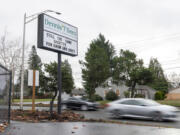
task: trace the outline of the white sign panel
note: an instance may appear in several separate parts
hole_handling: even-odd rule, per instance
[[[28,70],[28,86],[33,86],[33,70]],[[39,86],[39,71],[36,70],[35,73],[35,86]]]
[[[44,14],[42,14],[38,16],[38,47],[41,48],[57,52],[63,53],[69,55],[75,56],[78,55],[78,28],[71,25],[61,21],[57,19]]]

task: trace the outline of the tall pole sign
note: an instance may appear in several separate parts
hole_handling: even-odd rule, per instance
[[[48,15],[44,14],[40,14],[38,17],[38,48],[45,49],[51,51],[57,52],[58,54],[58,85],[57,83],[59,93],[58,102],[58,112],[60,115],[61,111],[61,89],[62,85],[61,76],[61,54],[63,54],[73,56],[77,56],[78,54],[78,28],[62,21]]]

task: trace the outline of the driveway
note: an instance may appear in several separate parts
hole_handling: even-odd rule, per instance
[[[179,135],[180,133],[180,129],[168,128],[151,127],[143,126],[139,126],[119,124],[96,123],[94,123],[76,122],[70,123],[71,122],[53,123],[32,123],[16,122],[12,122],[11,125],[8,130],[7,129],[5,133],[2,133],[2,135],[146,135]]]

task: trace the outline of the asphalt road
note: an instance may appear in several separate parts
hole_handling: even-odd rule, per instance
[[[126,118],[120,119],[116,119],[110,118],[108,114],[103,110],[100,110],[96,111],[74,111],[81,114],[82,114],[87,118],[98,119],[111,120],[118,121],[126,123],[130,123],[143,125],[160,126],[164,127],[179,128],[180,130],[180,114],[178,114],[179,116],[176,121],[171,121],[157,122],[149,120],[144,120],[134,119]]]
[[[121,119],[114,119],[109,117],[108,114],[106,114],[105,110],[101,109],[97,111],[74,111],[81,114],[82,114],[87,118],[98,119],[111,120],[118,121],[126,123],[128,122],[136,125],[137,124],[145,125],[150,126],[148,125],[153,126],[158,126],[167,127],[176,128],[180,129],[180,113],[179,116],[176,121],[171,121],[159,122],[155,122],[150,120],[146,120],[132,119],[125,118]],[[36,109],[41,110],[49,110],[49,108],[47,107],[36,107]],[[17,106],[12,106],[12,109],[19,109],[19,107]],[[25,107],[22,109],[28,109],[28,110],[32,108],[30,107]],[[53,108],[56,109],[58,108]]]

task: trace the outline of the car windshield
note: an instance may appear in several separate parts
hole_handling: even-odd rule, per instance
[[[142,105],[149,106],[156,106],[160,105],[160,104],[152,100],[138,100],[140,101]]]

